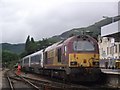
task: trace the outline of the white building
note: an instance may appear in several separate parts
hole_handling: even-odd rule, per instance
[[[120,42],[114,42],[114,38],[112,37],[102,37],[101,39],[100,37],[99,44],[99,49],[100,55],[100,59],[114,59],[112,58],[116,59],[120,59]]]
[[[100,55],[100,59],[109,59],[113,58],[116,59],[120,59],[120,21],[114,22],[114,18],[112,19],[113,23],[112,23],[101,28],[101,37],[99,39],[99,45]]]

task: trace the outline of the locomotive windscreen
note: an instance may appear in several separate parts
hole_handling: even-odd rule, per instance
[[[94,51],[95,49],[94,45],[90,42],[88,41],[74,41],[73,43],[73,47],[74,51]]]

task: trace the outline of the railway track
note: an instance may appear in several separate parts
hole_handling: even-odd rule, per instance
[[[27,77],[23,77],[26,78],[28,80],[32,80],[30,81],[38,85],[39,86],[41,86],[45,88],[43,89],[47,88],[51,89],[49,88],[53,89],[57,89],[55,88],[60,89],[64,89],[62,90],[67,89],[76,89],[74,88],[78,89],[85,88],[83,89],[88,90],[88,87],[83,86],[81,85],[77,85],[65,83],[58,82],[47,80],[40,79],[40,80],[35,79],[31,78],[33,79]]]
[[[69,83],[63,82],[58,82],[56,81],[43,78],[38,79],[36,78],[27,77],[23,75],[21,75],[19,76],[14,73],[13,73],[10,71],[7,72],[7,77],[10,87],[11,90],[16,90],[18,88],[20,87],[24,89],[28,88],[30,90],[57,90],[55,89],[60,90],[69,90],[67,89],[72,90],[82,90],[80,89],[85,90],[102,90],[109,89],[113,90],[113,87],[112,89],[105,86],[99,85],[91,85],[93,86],[87,85],[89,86],[85,85],[81,85]],[[15,83],[18,83],[19,85],[20,86],[16,85]]]
[[[47,90],[45,89],[52,90],[50,89],[54,90],[59,89],[60,90],[64,90],[71,89],[72,90],[76,88],[77,89],[85,88],[84,89],[84,90],[88,90],[88,87],[82,86],[78,85],[80,86],[76,85],[70,84],[61,83],[53,81],[48,80],[40,79],[39,80],[23,76],[19,76],[14,73],[15,74],[12,73],[11,75],[11,71],[8,71],[6,75],[7,79],[8,79],[9,85],[11,90],[16,90],[17,85],[16,87],[15,85],[16,81],[17,83],[21,83],[22,81],[23,84],[21,84],[21,87],[24,88],[22,85],[24,84],[24,87],[26,85],[28,86],[25,88],[31,88],[33,90],[33,89],[38,90]]]
[[[7,71],[6,73],[6,77],[8,81],[9,85],[9,89],[12,90],[23,89],[36,90],[41,90],[39,87],[32,83],[28,80],[15,74],[13,71],[11,75],[11,71]]]

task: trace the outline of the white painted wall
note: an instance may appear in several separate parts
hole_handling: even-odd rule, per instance
[[[104,37],[100,39],[98,40],[100,40],[99,43],[99,49],[100,55],[100,59],[111,59],[109,58],[119,59],[120,57],[120,50],[119,52],[120,48],[119,50],[120,46],[120,42],[114,42],[113,44],[112,39],[114,38],[110,37]],[[108,40],[108,38],[109,38],[109,39]],[[117,49],[117,50],[116,51],[116,49]]]
[[[113,22],[115,23],[112,23],[101,28],[101,36],[105,36],[111,34],[117,33],[120,32],[120,29],[118,29],[118,22]]]

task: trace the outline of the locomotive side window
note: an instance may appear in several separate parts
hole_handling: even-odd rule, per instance
[[[64,51],[66,54],[67,50],[67,46],[64,46]]]
[[[94,46],[91,42],[85,41],[74,41],[73,43],[73,47],[74,51],[94,51],[95,50]]]
[[[58,62],[61,62],[61,54],[62,56],[61,52],[61,48],[58,49],[58,55],[57,53],[58,57]]]
[[[47,52],[45,52],[45,64],[47,64]]]
[[[67,46],[64,46],[64,54],[66,57],[67,51]]]

